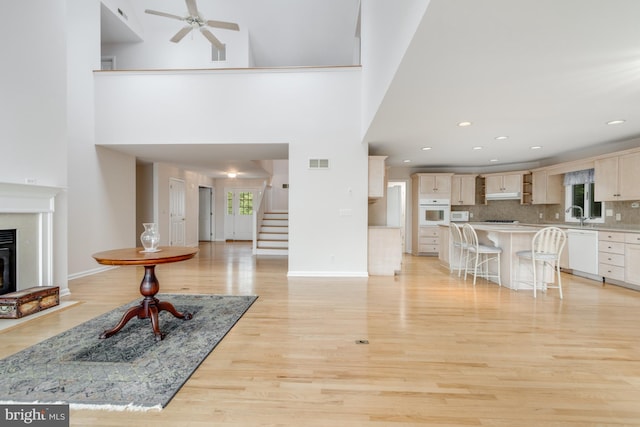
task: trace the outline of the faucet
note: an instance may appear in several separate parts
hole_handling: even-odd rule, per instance
[[[568,213],[571,209],[579,209],[580,213],[579,219],[580,221],[580,226],[583,227],[584,225],[584,220],[587,218],[584,218],[584,211],[582,207],[581,206],[573,205],[569,207],[564,211]]]

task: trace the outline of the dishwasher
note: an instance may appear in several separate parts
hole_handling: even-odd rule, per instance
[[[598,231],[594,230],[570,229],[567,232],[567,241],[569,260],[569,268],[573,270],[596,275],[598,274]]]

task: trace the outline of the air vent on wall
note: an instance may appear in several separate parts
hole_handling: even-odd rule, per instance
[[[309,169],[328,169],[329,167],[329,159],[309,159]]]

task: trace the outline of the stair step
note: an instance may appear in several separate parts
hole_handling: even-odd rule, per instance
[[[273,249],[258,248],[256,251],[256,255],[268,255],[283,256],[287,256],[288,254],[288,249],[284,249],[272,248]]]
[[[277,241],[287,240],[288,242],[288,233],[284,233],[262,232],[258,234],[258,239],[261,240],[279,240]]]
[[[288,220],[276,219],[263,219],[262,224],[262,226],[288,226]]]
[[[272,240],[258,240],[257,243],[257,247],[260,248],[288,248],[288,241]]]
[[[280,212],[268,212],[264,214],[263,219],[277,219],[288,220],[288,213],[284,212],[278,213]]]
[[[286,226],[262,226],[260,230],[260,233],[288,233],[288,227]]]

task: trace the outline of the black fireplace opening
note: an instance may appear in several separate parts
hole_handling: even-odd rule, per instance
[[[0,230],[0,295],[16,291],[16,229],[6,229],[4,230]]]

